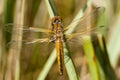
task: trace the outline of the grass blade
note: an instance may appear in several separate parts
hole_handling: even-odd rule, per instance
[[[110,36],[108,44],[108,51],[111,63],[113,67],[115,67],[117,63],[117,61],[119,58],[118,54],[119,56],[120,54],[120,37],[117,35],[120,34],[120,30],[119,32],[120,28],[120,13],[116,16],[119,16],[115,18],[117,18],[115,22],[112,27],[113,27],[115,28],[111,30],[113,30],[112,34],[110,34]],[[113,48],[114,46],[114,50]]]
[[[108,53],[106,49],[105,41],[103,36],[101,35],[95,36],[97,35],[93,35],[92,38],[93,39],[97,38],[96,39],[96,41],[92,42],[93,44],[94,49],[96,57],[97,57],[98,63],[99,63],[101,68],[102,68],[101,71],[103,71],[105,76],[106,76],[106,79],[111,80],[116,80],[116,77],[114,72],[110,64],[109,58],[108,57]],[[99,40],[97,40],[98,37]],[[105,78],[100,78],[103,79]]]
[[[97,63],[95,59],[94,49],[93,48],[90,36],[84,36],[82,39],[84,51],[85,51],[85,54],[87,58],[89,69],[91,76],[91,80],[99,80],[98,68],[96,63]]]
[[[67,72],[68,76],[69,76],[69,80],[79,80],[75,67],[75,66],[71,57],[70,56],[70,51],[69,53],[70,49],[69,51],[68,48],[66,47],[68,47],[66,43],[64,45],[64,61]]]
[[[56,15],[58,15],[54,2],[54,0],[45,0],[46,5],[51,19]]]
[[[12,39],[13,40],[15,40],[17,42],[16,45],[12,45],[9,50],[8,62],[7,65],[8,63],[6,75],[6,80],[19,80],[20,70],[20,62],[19,64],[20,57],[21,45],[22,47],[21,43],[22,45],[22,30],[23,32],[22,27],[24,26],[19,26],[22,28],[18,30],[15,30],[20,33],[16,35],[15,33],[17,32],[13,32]],[[20,1],[17,1],[17,4],[21,3],[21,5],[17,6],[17,9],[21,11],[19,12],[21,12],[19,16],[18,15],[17,11],[16,13],[17,19],[16,17],[17,21],[16,19],[17,22],[15,23],[22,24],[24,23],[24,10],[25,0],[21,0],[23,1],[18,2]],[[17,26],[12,27],[14,28]],[[16,47],[16,49],[13,48]]]
[[[44,66],[44,67],[38,77],[37,80],[45,80],[46,77],[52,66],[56,59],[56,50],[54,49],[52,53],[48,59],[45,65]]]

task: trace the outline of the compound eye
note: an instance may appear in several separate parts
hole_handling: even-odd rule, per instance
[[[52,26],[56,24],[61,24],[61,20],[57,19],[52,22]]]

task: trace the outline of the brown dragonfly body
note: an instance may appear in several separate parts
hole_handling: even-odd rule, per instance
[[[61,21],[61,17],[59,16],[55,16],[52,20],[52,28],[53,34],[52,38],[55,43],[57,55],[57,58],[59,70],[60,75],[63,75],[63,71],[64,57],[63,44],[64,40],[65,42],[65,37],[63,27]]]

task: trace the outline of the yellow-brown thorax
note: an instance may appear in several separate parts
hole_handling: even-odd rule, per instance
[[[62,21],[60,16],[55,16],[52,20],[52,28],[53,34],[53,38],[55,42],[58,41],[56,42],[62,41],[63,42],[65,38],[64,37],[63,27],[61,21]]]

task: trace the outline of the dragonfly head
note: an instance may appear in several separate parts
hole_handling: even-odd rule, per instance
[[[57,24],[61,24],[62,18],[59,16],[54,16],[56,17],[52,18],[51,23],[52,21],[52,25]]]

